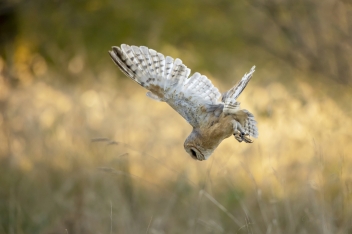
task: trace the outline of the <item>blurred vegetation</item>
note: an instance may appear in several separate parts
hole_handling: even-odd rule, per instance
[[[352,158],[351,84],[352,80],[352,5],[350,1],[326,0],[292,1],[266,0],[236,1],[134,1],[79,0],[75,1],[33,1],[7,0],[0,3],[0,233],[274,233],[352,233]],[[183,150],[183,142],[191,130],[190,126],[167,105],[145,98],[145,91],[123,75],[112,63],[107,53],[111,46],[123,43],[145,45],[165,54],[181,58],[187,66],[206,75],[223,91],[231,87],[254,63],[258,67],[252,81],[240,98],[243,106],[255,114],[259,124],[260,137],[252,144],[240,144],[232,138],[224,141],[209,160],[202,162],[193,161]]]

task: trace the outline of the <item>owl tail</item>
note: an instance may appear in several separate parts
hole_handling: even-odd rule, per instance
[[[241,80],[240,82],[239,82],[232,88],[223,94],[222,99],[223,104],[224,102],[224,110],[223,108],[224,113],[231,114],[239,110],[240,103],[236,101],[239,95],[240,95],[247,85],[255,71],[255,66],[253,66],[250,71],[250,72],[245,74]]]

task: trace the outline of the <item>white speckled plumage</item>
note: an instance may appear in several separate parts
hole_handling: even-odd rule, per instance
[[[184,65],[180,59],[166,56],[156,51],[143,46],[129,46],[122,43],[121,47],[114,46],[109,53],[114,62],[121,70],[126,75],[148,90],[147,96],[153,99],[166,102],[193,126],[193,131],[186,140],[184,146],[186,151],[194,158],[200,160],[204,160],[209,157],[222,140],[232,135],[240,142],[244,141],[251,144],[252,140],[248,137],[258,137],[258,132],[254,116],[247,110],[240,109],[240,103],[236,100],[250,80],[254,72],[254,66],[241,80],[238,84],[222,95],[221,101],[219,100],[221,96],[219,91],[206,76],[196,73],[189,77],[191,70]]]

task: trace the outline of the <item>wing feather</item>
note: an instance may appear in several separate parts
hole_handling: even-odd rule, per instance
[[[193,127],[197,127],[210,113],[204,107],[217,104],[221,94],[206,76],[195,73],[190,77],[191,70],[184,65],[180,59],[174,59],[170,56],[166,56],[144,46],[129,46],[122,43],[121,48],[115,46],[109,53],[116,65],[118,65],[122,72],[150,91],[147,95],[151,98],[157,100],[165,101],[190,123]]]
[[[166,102],[190,123],[193,127],[197,127],[211,114],[218,116],[222,113],[236,115],[236,111],[240,111],[240,104],[237,99],[244,89],[250,80],[256,68],[253,66],[249,73],[244,75],[240,82],[222,96],[222,102],[218,102],[221,95],[219,91],[206,76],[202,75],[197,72],[189,77],[191,70],[184,65],[180,59],[166,56],[144,46],[139,47],[122,44],[121,47],[113,47],[109,54],[117,66],[121,69],[123,73],[131,78],[139,84],[149,90],[146,95],[155,100]],[[247,114],[247,118],[244,122],[244,129],[246,133],[253,137],[258,137],[257,123],[251,113],[246,110],[242,110]]]
[[[224,107],[224,113],[232,114],[233,113],[238,110],[240,102],[238,104],[237,99],[242,92],[245,88],[250,80],[252,76],[255,71],[255,66],[253,66],[250,71],[250,72],[245,74],[239,83],[238,83],[232,88],[223,94],[222,98],[222,102],[225,104]]]
[[[257,127],[257,123],[255,119],[253,114],[248,111],[244,109],[245,114],[246,112],[248,117],[247,118],[244,125],[244,130],[245,128],[246,133],[255,138],[257,138],[259,134],[258,131]]]
[[[247,85],[251,78],[255,70],[255,66],[253,66],[250,71],[250,72],[245,74],[241,80],[232,88],[223,94],[222,99],[223,104],[224,102],[223,111],[226,114],[232,114],[235,116],[238,111],[241,111],[240,106],[240,102],[237,101],[237,99]],[[244,122],[244,126],[242,126],[247,134],[248,134],[253,137],[257,138],[258,136],[257,122],[255,120],[253,114],[246,110],[241,110],[248,115]]]

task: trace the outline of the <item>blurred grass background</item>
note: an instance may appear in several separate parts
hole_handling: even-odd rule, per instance
[[[352,233],[352,144],[352,104],[352,5],[350,1],[337,0],[281,1],[276,0],[222,1],[135,1],[82,0],[72,1],[36,1],[6,0],[0,3],[0,233],[267,233]],[[232,138],[225,140],[209,160],[202,162],[193,161],[183,149],[183,143],[192,128],[180,116],[164,103],[159,103],[146,98],[144,90],[122,74],[110,59],[107,53],[111,46],[123,43],[148,46],[167,55],[181,58],[188,67],[208,76],[221,91],[229,90],[254,63],[258,67],[253,79],[240,98],[242,106],[254,113],[258,121],[260,136],[253,144],[240,144]]]

